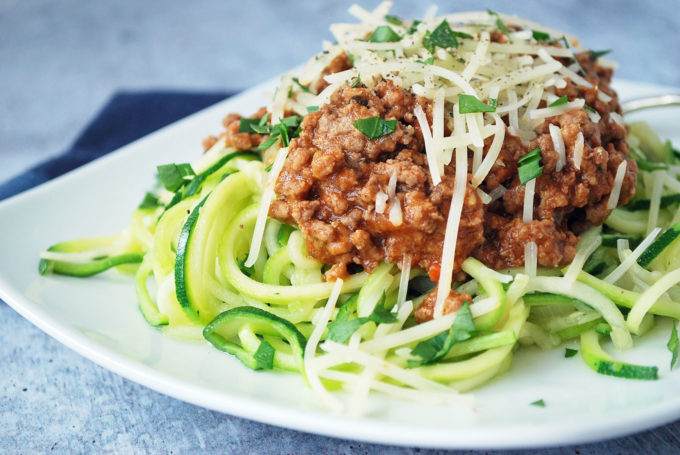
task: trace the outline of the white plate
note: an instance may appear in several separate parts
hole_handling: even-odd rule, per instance
[[[0,296],[28,320],[69,347],[97,363],[125,377],[176,398],[208,408],[280,426],[339,437],[391,444],[454,448],[529,447],[580,443],[632,433],[680,418],[680,369],[669,372],[670,355],[665,348],[670,325],[661,323],[653,333],[638,341],[634,350],[621,354],[625,360],[660,366],[660,380],[649,382],[616,379],[592,373],[578,357],[565,360],[563,348],[548,352],[520,348],[509,372],[475,392],[477,406],[474,412],[395,401],[377,395],[369,401],[367,415],[359,419],[332,415],[319,406],[299,375],[254,372],[241,365],[236,359],[212,348],[206,343],[181,341],[165,337],[147,325],[138,312],[131,278],[112,272],[88,279],[53,276],[42,277],[37,273],[38,251],[55,242],[70,238],[117,232],[126,225],[129,215],[151,184],[156,164],[192,160],[200,154],[200,139],[221,129],[220,120],[228,112],[252,113],[265,102],[262,91],[273,86],[272,81],[182,120],[82,168],[0,204]],[[650,120],[661,135],[680,143],[680,134],[675,127],[680,119],[680,110],[637,115]],[[622,82],[616,84],[622,99],[663,92],[665,88]],[[546,402],[544,409],[529,404],[540,398]]]

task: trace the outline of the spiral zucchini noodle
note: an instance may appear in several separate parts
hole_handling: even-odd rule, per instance
[[[657,379],[658,367],[620,363],[600,346],[601,338],[608,337],[616,348],[628,349],[662,317],[674,320],[670,348],[676,361],[678,346],[675,320],[680,319],[680,153],[644,123],[625,124],[613,91],[599,90],[589,79],[593,71],[609,72],[603,53],[581,49],[574,37],[522,19],[489,11],[436,17],[433,9],[419,22],[390,16],[388,1],[369,12],[356,5],[349,9],[360,23],[332,25],[336,44],[324,43],[323,52],[311,59],[298,76],[284,75],[265,114],[238,120],[238,131],[224,132],[194,164],[172,163],[158,166],[158,182],[132,214],[130,224],[121,234],[59,242],[41,253],[39,272],[86,277],[113,268],[133,275],[140,312],[150,325],[177,337],[205,340],[255,370],[281,369],[302,374],[320,402],[334,411],[359,415],[371,390],[404,399],[472,407],[472,396],[464,393],[509,370],[516,347],[528,344],[551,350],[569,341],[579,341],[583,361],[597,373],[632,379]],[[358,252],[355,268],[312,254],[313,232],[300,220],[272,216],[274,203],[292,200],[277,187],[279,177],[293,178],[291,159],[308,121],[328,111],[343,89],[372,90],[378,83],[389,83],[416,96],[409,119],[361,118],[351,123],[366,143],[378,144],[407,128],[423,146],[420,163],[430,188],[445,188],[435,256],[383,252],[382,259],[371,265]],[[604,190],[588,203],[596,204],[602,218],[592,215],[578,225],[550,221],[563,242],[561,256],[546,259],[545,238],[517,236],[510,245],[498,244],[502,230],[537,226],[545,221],[542,190],[561,173],[589,173],[596,156],[605,156]],[[403,194],[408,183],[387,172],[385,183],[362,210],[396,229],[410,226],[412,216]],[[620,131],[622,159],[607,165],[606,153],[582,125]],[[484,216],[501,216],[508,224],[491,233],[479,224],[479,244],[470,243],[470,204]],[[333,68],[332,62],[346,57],[349,68]],[[579,116],[580,123],[565,126],[560,119]],[[232,140],[237,135],[253,139],[244,146]],[[515,255],[500,258],[501,250]]]

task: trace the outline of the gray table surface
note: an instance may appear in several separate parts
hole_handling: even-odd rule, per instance
[[[202,91],[246,88],[301,63],[319,48],[320,39],[329,38],[329,23],[350,20],[346,10],[350,3],[308,0],[295,2],[271,1],[152,1],[0,0],[0,182],[65,149],[109,97],[118,90],[168,88]],[[425,449],[392,447],[329,438],[286,430],[214,412],[169,398],[115,375],[72,352],[17,315],[11,308],[0,302],[0,424],[0,453],[356,453],[444,453]],[[585,46],[594,49],[616,49],[612,56],[622,64],[616,74],[621,78],[680,87],[680,54],[676,34],[680,27],[680,5],[676,0],[638,1],[576,1],[506,2],[490,0],[481,5],[471,0],[442,3],[441,13],[487,8],[519,14],[580,36]],[[680,421],[657,429],[601,443],[538,450],[534,453],[557,454],[680,453]],[[423,14],[427,2],[398,1],[393,11],[408,18]]]

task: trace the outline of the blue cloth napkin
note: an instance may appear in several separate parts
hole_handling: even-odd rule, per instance
[[[233,92],[196,93],[169,91],[154,91],[152,92],[122,92],[114,95],[85,129],[74,143],[65,153],[48,160],[5,182],[0,185],[0,200],[29,189],[100,157],[160,128],[228,97],[235,93]]]

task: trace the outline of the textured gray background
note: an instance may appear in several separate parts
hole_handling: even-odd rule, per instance
[[[66,148],[113,92],[121,89],[174,88],[184,90],[242,89],[299,64],[318,49],[330,22],[350,20],[346,10],[350,3],[307,0],[296,2],[220,1],[36,1],[0,0],[0,181]],[[381,446],[333,439],[285,430],[209,411],[161,395],[112,374],[58,344],[0,302],[0,416],[0,453],[291,453],[328,453],[403,454],[444,452]],[[461,1],[441,3],[441,12],[488,8],[529,17],[580,36],[585,46],[595,49],[615,48],[614,58],[621,62],[617,77],[680,87],[680,58],[676,35],[680,27],[680,4],[676,1],[595,1],[489,2]],[[536,451],[551,454],[680,453],[680,421],[659,429],[603,443]],[[428,2],[398,1],[393,11],[404,16],[421,16]]]

